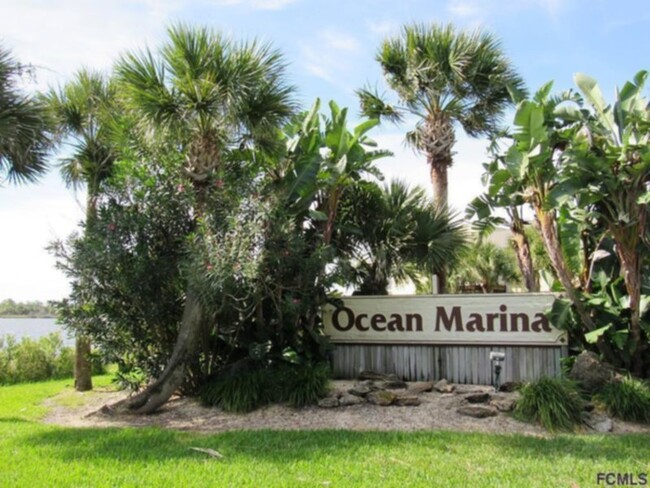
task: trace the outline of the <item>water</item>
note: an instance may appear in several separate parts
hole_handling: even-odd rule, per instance
[[[70,346],[74,346],[74,339],[68,337],[66,332],[61,325],[56,324],[55,318],[0,318],[0,336],[5,335],[12,335],[19,340],[23,337],[29,337],[35,339],[49,334],[53,332],[59,332],[65,345]]]

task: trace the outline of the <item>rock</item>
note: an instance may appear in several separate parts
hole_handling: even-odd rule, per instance
[[[401,379],[397,375],[393,374],[389,374],[379,373],[371,371],[363,371],[359,373],[359,380],[386,381],[398,381]]]
[[[464,397],[464,399],[468,402],[472,404],[485,403],[490,399],[490,394],[488,393],[473,393],[475,394],[470,394]]]
[[[595,353],[588,351],[583,351],[577,358],[569,374],[569,378],[577,381],[584,390],[589,393],[594,393],[598,391],[608,382],[617,376],[615,369],[610,365],[601,361]]]
[[[353,395],[359,397],[364,397],[368,394],[376,390],[367,385],[362,384],[358,384],[348,390],[348,394]]]
[[[379,390],[368,394],[366,398],[368,402],[377,405],[384,406],[388,406],[392,404],[396,400],[397,396],[395,393],[389,391]]]
[[[520,382],[508,381],[510,382],[505,382],[499,386],[498,392],[513,392],[518,390],[522,385]]]
[[[455,385],[455,393],[461,395],[473,393],[494,393],[495,391],[494,387],[489,385],[482,385],[460,384]]]
[[[583,415],[583,420],[586,425],[593,430],[597,432],[604,433],[611,432],[613,428],[613,423],[611,419],[605,415],[601,415],[593,413],[587,413]]]
[[[323,398],[318,402],[318,406],[321,408],[334,408],[339,406],[339,399],[335,396],[328,396],[324,398]]]
[[[585,402],[583,406],[583,410],[587,412],[592,412],[595,408],[595,407],[594,403],[587,401],[589,402]]]
[[[432,388],[441,393],[453,393],[455,389],[455,386],[447,381],[446,379],[439,380]]]
[[[362,397],[351,394],[347,394],[342,396],[339,400],[339,405],[342,406],[350,406],[365,403],[365,401]]]
[[[471,406],[466,406],[458,408],[457,411],[458,414],[472,417],[477,418],[484,418],[491,417],[499,415],[498,414],[497,410],[486,406],[473,405]]]
[[[412,384],[408,386],[408,393],[411,393],[415,395],[421,394],[427,392],[433,391],[433,382],[418,382]]]
[[[378,384],[379,388],[382,389],[392,390],[397,389],[407,389],[408,387],[407,383],[401,380],[393,380],[391,381],[385,381]]]
[[[421,403],[420,399],[416,396],[405,395],[403,396],[398,396],[395,401],[394,404],[398,406],[419,406]]]
[[[490,405],[496,407],[497,410],[501,412],[508,412],[513,411],[516,405],[516,400],[513,398],[501,398],[497,399],[490,400]]]

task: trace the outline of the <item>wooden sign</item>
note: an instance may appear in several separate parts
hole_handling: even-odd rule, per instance
[[[373,296],[345,297],[341,300],[344,306],[337,308],[329,304],[323,308],[324,331],[334,343],[423,344],[532,345],[566,345],[567,339],[566,333],[551,326],[544,312],[551,308],[555,296],[549,293],[438,295],[430,296]]]

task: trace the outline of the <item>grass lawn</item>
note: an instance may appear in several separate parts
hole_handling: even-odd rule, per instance
[[[597,472],[650,473],[650,436],[585,436],[563,435],[545,439],[515,435],[470,434],[449,432],[399,433],[328,431],[305,432],[249,431],[207,435],[150,428],[136,429],[78,429],[47,426],[38,421],[47,412],[42,400],[71,388],[71,380],[0,387],[0,487],[49,487],[54,486],[99,487],[131,486],[135,487],[248,486],[318,486],[425,487],[596,486]],[[194,451],[190,447],[212,448],[226,457],[219,460]],[[108,384],[109,377],[95,377],[95,385]]]

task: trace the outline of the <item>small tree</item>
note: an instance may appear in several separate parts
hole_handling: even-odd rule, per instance
[[[521,281],[521,277],[517,270],[516,262],[510,250],[498,248],[495,244],[488,242],[479,242],[467,248],[450,275],[450,280],[453,284],[453,292],[462,291],[463,284],[478,285],[483,293],[494,293],[500,286],[508,284],[517,284]]]
[[[409,282],[421,284],[423,277],[427,278],[444,263],[448,265],[455,262],[464,245],[465,235],[459,222],[452,219],[445,211],[433,207],[420,187],[410,188],[398,179],[382,187],[370,182],[355,186],[345,195],[342,203],[341,230],[336,246],[344,255],[349,266],[346,283],[356,287],[355,293],[366,295],[384,295],[388,293],[388,286],[391,279],[398,284]]]
[[[97,208],[106,180],[111,176],[118,152],[113,129],[119,126],[116,121],[120,110],[117,104],[114,84],[101,74],[82,70],[76,74],[74,79],[58,89],[53,89],[46,95],[45,100],[53,121],[58,139],[66,144],[72,153],[61,160],[61,173],[66,184],[75,189],[85,186],[87,194],[85,230],[91,233],[97,216]],[[77,333],[75,344],[75,390],[84,391],[92,389],[91,343],[88,337]]]
[[[406,142],[416,150],[425,154],[430,170],[435,206],[442,208],[448,206],[448,171],[453,162],[453,150],[456,139],[456,124],[472,137],[489,135],[498,129],[498,123],[505,109],[512,104],[511,92],[521,93],[524,84],[505,55],[497,39],[489,33],[478,31],[471,33],[457,30],[451,25],[435,25],[415,24],[405,26],[399,36],[387,39],[381,45],[376,57],[382,68],[388,85],[397,94],[399,105],[392,105],[367,88],[358,92],[363,113],[371,117],[383,117],[397,122],[405,116],[416,117],[416,126],[406,134]],[[440,268],[439,273],[442,293],[445,287],[445,268]]]

